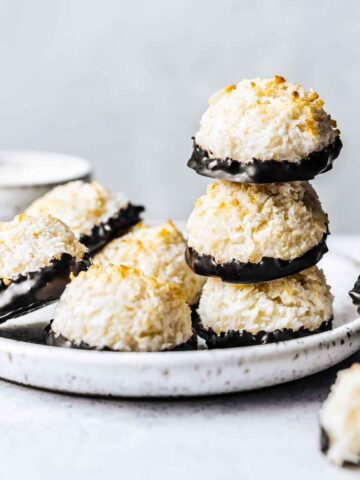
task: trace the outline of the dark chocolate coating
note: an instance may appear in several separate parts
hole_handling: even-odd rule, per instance
[[[53,332],[51,328],[51,323],[45,328],[44,333],[44,338],[45,344],[50,346],[70,348],[77,349],[89,350],[108,351],[117,351],[106,347],[102,349],[97,349],[91,346],[85,342],[80,342],[80,344],[77,344],[61,335],[58,335]],[[164,350],[162,351],[178,351],[197,350],[197,337],[195,333],[187,342],[177,346],[172,349]]]
[[[342,143],[338,135],[333,143],[319,151],[314,151],[305,158],[295,162],[291,162],[287,160],[282,161],[253,159],[252,161],[245,163],[228,158],[224,159],[210,158],[208,152],[204,150],[194,142],[192,155],[187,165],[201,175],[213,178],[227,180],[239,183],[273,183],[312,180],[319,173],[324,173],[332,169],[333,162],[338,156],[342,147]]]
[[[126,207],[119,210],[117,214],[110,218],[105,222],[103,222],[93,228],[90,235],[82,235],[79,241],[85,245],[91,254],[97,251],[114,238],[119,237],[128,232],[128,229],[140,221],[140,214],[145,210],[143,206],[137,206],[130,203]]]
[[[197,319],[193,318],[194,323],[194,327],[200,337],[205,339],[208,349],[241,347],[259,345],[295,339],[326,331],[332,329],[332,318],[327,321],[322,323],[318,329],[310,330],[302,327],[298,330],[288,329],[279,329],[272,331],[260,331],[255,334],[245,331],[233,331],[221,332],[219,336],[212,328],[207,329],[203,326],[199,316],[197,313]]]
[[[357,307],[357,310],[360,314],[360,275],[357,280],[354,285],[354,286],[352,290],[350,290],[349,294],[352,300],[354,305]]]
[[[321,451],[326,455],[330,447],[330,441],[329,437],[327,433],[322,426],[321,428],[320,426],[320,445]],[[347,465],[351,465],[360,466],[360,461],[358,462],[353,462],[345,461],[344,464]]]
[[[90,260],[87,253],[79,263],[71,254],[63,253],[60,259],[55,259],[51,261],[50,265],[37,271],[19,275],[11,280],[11,284],[7,285],[0,279],[0,323],[12,318],[28,313],[53,302],[58,299],[69,282],[71,273],[77,275],[80,271],[87,270],[90,264]]]
[[[194,305],[190,306],[191,312],[191,317],[192,327],[195,332],[197,330],[198,318],[197,310],[199,305],[199,302],[198,302]]]
[[[329,437],[323,427],[321,427],[320,434],[320,445],[321,451],[325,454],[328,452],[330,445]]]
[[[216,262],[215,258],[211,255],[201,254],[197,253],[193,248],[187,247],[185,254],[185,258],[188,265],[196,274],[211,277],[220,277],[224,282],[242,284],[250,284],[266,282],[288,276],[297,273],[310,267],[319,262],[322,257],[328,250],[326,243],[327,234],[325,234],[321,242],[303,255],[292,260],[285,260],[269,257],[265,257],[258,263],[242,262],[234,260],[221,264]]]

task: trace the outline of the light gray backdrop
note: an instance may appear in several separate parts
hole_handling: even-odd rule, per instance
[[[275,0],[270,1],[232,0],[205,1],[177,0],[128,1],[110,0],[13,0],[0,2],[0,147],[44,149],[80,155],[92,160],[99,179],[111,188],[124,190],[133,200],[146,203],[149,217],[186,218],[195,199],[202,193],[207,182],[185,167],[191,150],[191,137],[213,91],[243,78],[279,74],[318,90],[326,102],[326,107],[338,122],[345,145],[333,171],[316,180],[315,185],[330,216],[332,231],[360,232],[360,157],[359,111],[360,103],[360,2],[356,0],[315,1]]]

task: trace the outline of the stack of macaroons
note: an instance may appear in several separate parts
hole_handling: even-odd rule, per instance
[[[172,221],[168,221],[162,225],[150,227],[140,223],[127,234],[108,243],[93,259],[95,263],[104,266],[111,264],[118,265],[124,265],[140,269],[146,275],[152,276],[178,285],[184,292],[189,305],[197,305],[205,278],[194,273],[186,263],[184,255],[186,247],[186,243],[182,234],[176,227]]]
[[[197,341],[192,329],[190,308],[187,304],[185,295],[181,289],[173,284],[145,275],[139,270],[124,266],[105,265],[107,266],[92,265],[89,270],[78,275],[67,287],[58,304],[54,320],[45,332],[46,343],[50,345],[76,348],[119,351],[151,352],[156,351],[186,350],[196,348]]]
[[[54,301],[60,296],[69,280],[71,275],[77,275],[80,271],[88,269],[89,261],[86,247],[79,242],[71,230],[61,221],[50,216],[43,216],[33,217],[23,214],[16,217],[13,221],[0,223],[0,322],[29,312]]]
[[[217,179],[197,201],[187,223],[188,238],[186,254],[187,263],[196,274],[218,278],[208,280],[201,295],[196,323],[199,334],[205,338],[209,348],[251,345],[308,335],[332,328],[332,298],[323,273],[314,267],[327,251],[328,218],[322,209],[318,196],[307,180],[330,169],[342,146],[336,124],[323,109],[324,103],[315,91],[307,91],[300,85],[288,83],[283,77],[277,76],[270,79],[243,80],[212,95],[195,137],[193,154],[187,165],[200,174]]]
[[[197,201],[187,224],[188,242],[171,221],[157,227],[137,226],[143,207],[133,205],[121,194],[112,193],[97,182],[74,181],[55,188],[31,204],[23,215],[8,223],[0,224],[0,321],[25,313],[55,300],[61,295],[54,320],[45,330],[48,345],[116,351],[162,351],[192,349],[198,346],[191,322],[210,348],[252,345],[305,336],[332,328],[332,296],[322,271],[315,266],[327,250],[328,219],[314,190],[307,180],[329,169],[342,148],[336,124],[325,111],[317,94],[277,76],[271,79],[244,80],[215,94],[195,136],[194,151],[188,165],[201,174],[217,179]],[[95,264],[89,268],[88,249]]]
[[[53,189],[42,197],[34,201],[25,212],[31,216],[44,215],[51,215],[61,220],[69,226],[81,243],[85,244],[91,253],[95,252],[113,238],[117,237],[127,232],[129,228],[136,224],[140,218],[140,213],[145,209],[141,206],[136,206],[129,202],[123,194],[111,192],[97,182],[74,181]]]

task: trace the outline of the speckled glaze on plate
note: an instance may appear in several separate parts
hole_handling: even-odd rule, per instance
[[[29,386],[76,394],[104,396],[133,397],[174,397],[229,393],[259,388],[282,383],[310,375],[336,364],[348,357],[360,348],[360,320],[348,294],[358,276],[360,269],[358,262],[331,251],[321,262],[335,295],[334,330],[299,339],[265,345],[227,349],[178,352],[148,353],[125,353],[78,350],[42,345],[42,335],[45,324],[53,315],[54,306],[50,306],[26,316],[0,326],[0,377]]]

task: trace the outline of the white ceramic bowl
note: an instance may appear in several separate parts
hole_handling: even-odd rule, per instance
[[[0,221],[5,221],[10,220],[16,215],[20,213],[33,201],[43,195],[55,186],[74,180],[88,180],[91,176],[91,166],[87,160],[73,156],[55,153],[31,151],[0,151]]]

